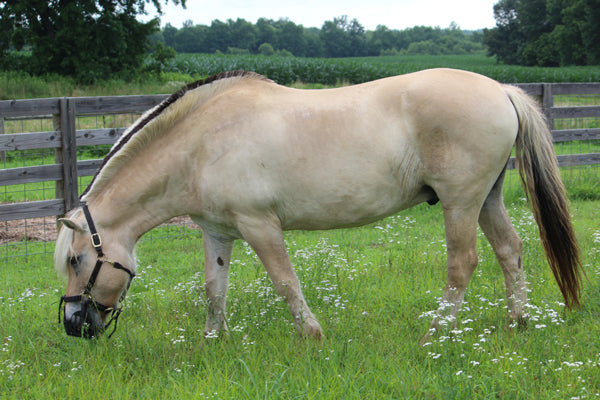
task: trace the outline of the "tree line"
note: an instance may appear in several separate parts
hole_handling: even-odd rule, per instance
[[[343,15],[326,22],[319,28],[306,28],[287,19],[273,20],[262,18],[254,24],[241,18],[225,21],[215,20],[209,25],[195,25],[189,20],[180,29],[168,24],[161,29],[159,18],[143,23],[136,18],[145,12],[146,5],[152,3],[160,13],[161,0],[0,0],[0,69],[24,71],[33,74],[55,73],[75,77],[78,81],[87,83],[114,77],[129,79],[145,71],[156,72],[167,58],[173,56],[173,50],[189,53],[239,53],[292,55],[302,57],[350,57],[411,54],[465,54],[479,51],[487,47],[488,53],[502,63],[551,66],[562,65],[600,64],[600,0],[501,0],[493,7],[497,27],[479,32],[462,31],[454,22],[447,28],[418,26],[402,30],[394,30],[381,25],[369,32],[356,20]],[[184,5],[186,0],[163,0]]]
[[[487,46],[489,55],[496,56],[498,60],[507,64],[514,64],[535,66],[600,65],[600,0],[501,0],[494,5],[495,28],[484,31],[484,42]]]
[[[224,21],[215,20],[209,25],[196,25],[191,21],[186,21],[180,29],[168,24],[152,37],[155,42],[161,42],[179,52],[190,53],[244,53],[269,55],[278,54],[306,57],[353,57],[395,54],[465,54],[483,50],[482,37],[481,32],[462,31],[454,22],[447,28],[418,26],[403,30],[393,30],[381,25],[373,31],[367,31],[357,19],[351,19],[347,16],[340,16],[324,23],[321,28],[306,28],[288,19],[276,20],[261,18],[254,24],[241,18]]]

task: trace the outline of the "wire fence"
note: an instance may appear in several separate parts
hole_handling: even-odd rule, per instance
[[[13,219],[9,216],[0,222],[0,259],[9,262],[14,258],[53,253],[57,230],[57,216],[52,215],[38,217]],[[33,182],[21,179],[22,183],[10,184],[0,181],[0,204],[6,205],[19,203],[25,205],[45,201],[51,201],[62,196],[61,184],[51,180],[44,180]],[[40,172],[30,168],[56,168],[60,149],[52,148],[14,149],[0,151],[0,171],[23,170],[22,178]],[[136,120],[142,113],[117,113],[93,115],[76,115],[74,128],[84,136],[91,137],[99,131],[117,132],[107,141],[115,141],[119,134]],[[14,134],[57,133],[56,116],[50,115],[41,116],[5,117],[0,118],[0,135],[0,140]],[[178,217],[145,235],[141,240],[152,240],[159,238],[181,237],[183,235],[198,235],[193,223],[188,217]],[[77,146],[76,159],[81,161],[102,159],[111,148],[112,143]],[[77,176],[76,185],[78,194],[82,193],[91,181],[93,170]]]

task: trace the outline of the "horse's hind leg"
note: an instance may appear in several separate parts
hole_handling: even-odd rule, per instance
[[[476,237],[477,217],[480,207],[473,206],[465,208],[458,207],[448,208],[444,207],[444,214],[447,245],[447,282],[442,299],[428,334],[420,340],[422,345],[428,340],[430,335],[441,330],[449,330],[456,326],[457,315],[463,302],[465,292],[469,281],[477,265]]]
[[[205,289],[208,300],[207,320],[205,328],[205,335],[213,335],[218,333],[222,330],[227,331],[226,316],[226,301],[228,286],[228,276],[233,244],[233,240],[214,235],[203,229],[203,240],[205,260]]]
[[[287,301],[297,329],[301,335],[320,339],[322,335],[321,327],[305,301],[297,276],[292,267],[286,248],[281,228],[278,221],[266,219],[247,219],[238,222],[238,228],[244,238],[251,246],[257,254],[268,273],[277,291]]]
[[[522,263],[522,242],[515,230],[508,216],[503,202],[502,189],[504,174],[502,174],[489,194],[482,208],[479,218],[480,225],[491,245],[502,268],[505,278],[508,312],[511,319],[520,323],[524,323],[523,316],[523,309],[527,301],[526,286]]]

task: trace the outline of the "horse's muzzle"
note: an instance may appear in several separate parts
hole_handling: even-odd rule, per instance
[[[87,302],[82,302],[82,303],[70,305],[73,307],[79,307],[79,309],[71,313],[65,312],[63,323],[67,335],[89,339],[98,337],[104,332],[104,325],[98,311],[89,306]]]

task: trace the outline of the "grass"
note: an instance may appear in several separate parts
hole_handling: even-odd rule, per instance
[[[91,85],[82,85],[75,82],[72,78],[55,75],[33,76],[23,72],[13,71],[0,71],[0,100],[24,99],[37,98],[62,97],[103,96],[170,93],[178,89],[182,86],[181,80],[192,81],[194,77],[175,73],[165,73],[161,79],[149,79],[126,82],[118,79],[105,81]]]
[[[138,247],[139,267],[114,338],[89,341],[68,337],[56,320],[58,298],[64,291],[64,282],[52,271],[50,254],[19,258],[0,269],[0,342],[0,398],[60,398],[263,399],[396,399],[403,398],[451,399],[529,398],[533,395],[544,399],[597,398],[600,394],[597,372],[600,365],[599,285],[600,265],[600,202],[574,200],[572,212],[589,280],[584,285],[583,307],[573,312],[564,312],[559,291],[544,260],[532,215],[522,200],[517,200],[508,207],[515,226],[524,241],[524,256],[530,291],[530,327],[522,333],[507,324],[502,273],[485,238],[479,233],[480,264],[469,286],[458,329],[452,337],[439,337],[426,347],[416,346],[429,325],[428,311],[436,309],[445,277],[445,250],[441,207],[423,205],[374,224],[355,229],[317,232],[290,232],[286,234],[289,251],[308,301],[328,336],[322,343],[297,338],[286,304],[276,295],[258,259],[245,243],[237,242],[233,255],[228,309],[229,339],[204,339],[202,333],[207,310],[203,289],[202,246],[197,234],[142,241]]]

